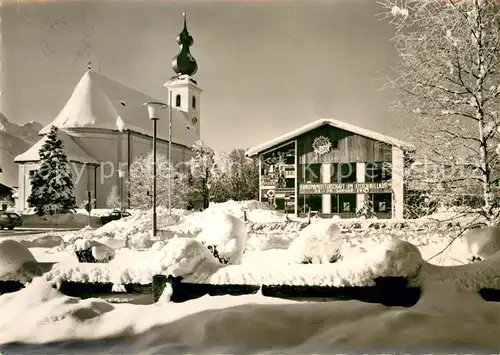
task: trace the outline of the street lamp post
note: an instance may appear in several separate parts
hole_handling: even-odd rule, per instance
[[[157,122],[160,117],[160,110],[168,106],[164,103],[158,102],[147,102],[149,118],[153,121],[153,201],[152,205],[153,209],[153,223],[152,227],[153,231],[153,237],[156,237],[157,233],[157,221],[156,206],[157,188],[156,184],[157,176],[157,159],[156,155],[157,146],[156,148],[157,132]]]
[[[124,171],[120,169],[118,172],[118,174],[120,181],[120,215],[124,214],[123,213],[123,194],[124,196],[123,185]]]
[[[171,215],[171,211],[172,205],[171,200],[172,178],[173,169],[172,168],[172,161],[171,157],[172,147],[172,90],[169,89],[169,102],[168,100],[169,106],[168,105],[169,111],[168,110],[169,115],[169,130],[168,153],[168,165],[169,169],[168,184],[168,211],[169,215]]]

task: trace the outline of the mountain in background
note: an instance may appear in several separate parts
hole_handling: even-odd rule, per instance
[[[0,113],[0,184],[13,187],[18,185],[18,165],[14,162],[14,158],[28,149],[41,138],[37,133],[44,127],[40,122],[33,121],[20,125],[10,122],[3,113]]]

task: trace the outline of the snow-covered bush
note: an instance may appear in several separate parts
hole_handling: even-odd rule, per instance
[[[315,221],[301,231],[298,236],[290,245],[288,249],[289,253],[289,262],[293,264],[308,263],[329,263],[336,262],[340,256],[340,251],[343,243],[341,231],[338,225],[333,221],[327,219]]]
[[[418,274],[420,269],[424,262],[418,247],[411,243],[400,239],[392,239],[394,240],[385,241],[368,252],[366,260],[364,260],[366,267],[372,270],[374,276],[394,277],[399,276],[414,277]]]
[[[208,248],[212,252],[215,257],[225,264],[239,264],[247,243],[247,231],[244,222],[237,218],[231,215],[223,213],[216,213],[207,221],[201,232],[196,239]]]
[[[159,260],[160,269],[160,273],[167,276],[180,277],[184,279],[190,277],[189,281],[205,280],[222,266],[213,256],[205,246],[195,239],[191,238],[174,238],[167,243],[165,247],[161,250],[161,256]]]
[[[98,242],[94,240],[86,239],[81,238],[75,241],[73,245],[73,249],[79,261],[79,262],[94,263],[107,263],[115,258],[115,251],[111,248],[104,244]]]

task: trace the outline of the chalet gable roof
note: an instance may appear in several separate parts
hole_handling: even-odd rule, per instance
[[[266,150],[286,142],[306,133],[311,131],[324,125],[328,125],[362,136],[381,142],[407,150],[412,150],[416,147],[410,143],[376,132],[345,122],[333,119],[326,119],[322,118],[315,121],[271,140],[249,149],[246,153],[247,156],[251,157],[259,154]]]

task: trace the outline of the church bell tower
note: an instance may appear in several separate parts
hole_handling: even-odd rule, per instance
[[[197,62],[190,52],[190,47],[194,44],[194,40],[188,31],[186,15],[184,12],[184,25],[183,29],[176,40],[180,47],[179,53],[172,59],[172,67],[176,75],[163,85],[168,88],[169,92],[168,104],[173,108],[183,112],[186,118],[186,128],[194,131],[200,137],[200,98],[202,90],[199,87],[196,81],[192,76],[197,72],[198,68]]]

